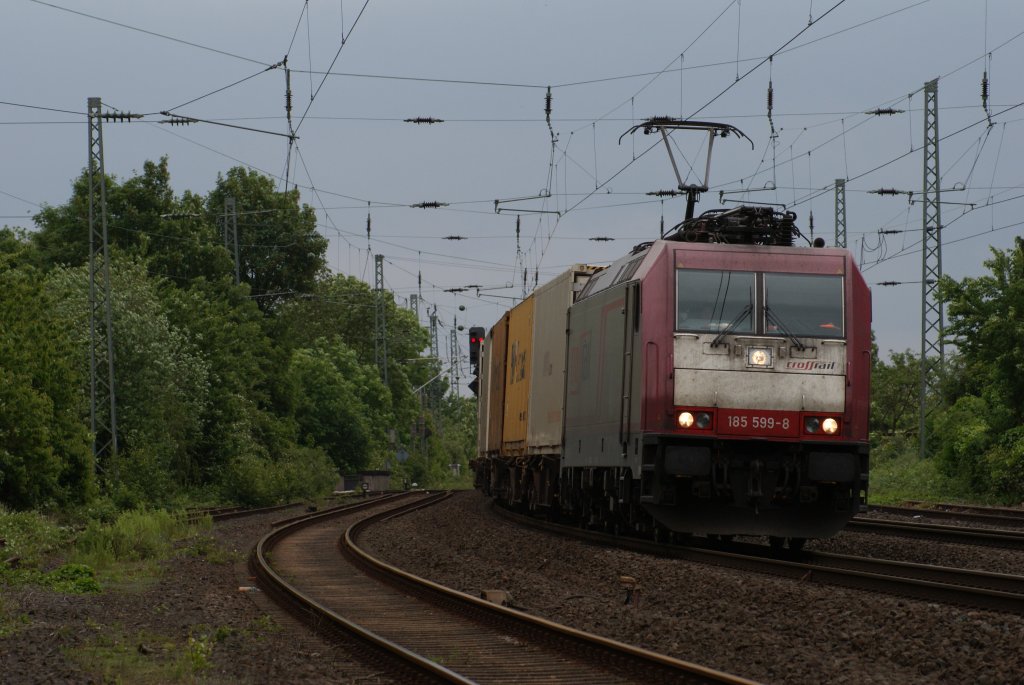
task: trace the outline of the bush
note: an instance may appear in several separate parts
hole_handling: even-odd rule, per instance
[[[57,591],[69,594],[99,593],[101,589],[92,568],[82,564],[67,564],[47,574],[45,584]]]
[[[919,448],[916,435],[909,435],[905,433],[895,434],[872,434],[870,460],[872,466],[884,464],[906,454],[917,454]]]
[[[974,492],[983,493],[989,488],[989,470],[984,455],[993,444],[993,431],[988,421],[990,413],[988,404],[981,398],[967,395],[960,397],[952,407],[937,416],[934,421],[934,435],[936,443],[940,446],[935,456],[937,467],[946,476],[961,480]]]
[[[0,506],[0,538],[5,541],[4,546],[0,553],[0,561],[17,557],[19,566],[23,568],[35,568],[41,565],[45,558],[60,549],[67,546],[71,540],[73,533],[71,529],[59,526],[49,519],[35,512],[24,512],[12,513]],[[0,564],[0,571],[7,567]]]
[[[75,555],[77,559],[88,562],[95,566],[101,566],[119,561],[137,561],[160,558],[169,554],[173,540],[183,536],[188,530],[187,524],[183,518],[164,511],[135,510],[121,513],[112,525],[104,525],[98,522],[91,522],[77,540]]]
[[[234,457],[224,473],[221,485],[223,499],[244,505],[263,506],[295,499],[311,499],[328,492],[338,479],[338,471],[321,449],[295,447],[286,450],[278,460],[249,455]]]
[[[894,504],[898,505],[908,500],[942,501],[971,500],[970,493],[961,481],[948,478],[938,470],[936,459],[920,459],[915,445],[914,448],[884,461],[872,463],[869,478],[869,503],[875,505]]]
[[[990,471],[990,476],[993,489],[997,495],[1006,496],[1016,501],[1024,500],[1024,427],[1017,427],[1006,432],[997,444],[985,455]]]

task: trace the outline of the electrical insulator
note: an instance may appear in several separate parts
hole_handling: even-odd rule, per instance
[[[989,83],[987,75],[987,70],[983,74],[983,78],[981,84],[981,96],[983,104],[987,104],[988,97],[989,93]]]
[[[769,114],[773,109],[773,87],[772,82],[770,79],[767,94],[767,107]]]

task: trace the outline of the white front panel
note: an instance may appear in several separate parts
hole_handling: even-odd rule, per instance
[[[814,374],[791,374],[767,372],[750,372],[680,369],[675,369],[674,401],[677,406],[690,406],[832,412],[839,413],[845,411],[845,377]]]
[[[805,411],[843,412],[845,408],[846,380],[846,351],[844,342],[800,340],[807,347],[799,351],[789,339],[728,336],[713,347],[715,335],[676,334],[674,348],[674,403],[678,406],[715,406],[723,408],[742,408]],[[747,351],[752,347],[767,349],[771,355],[771,368],[749,367],[747,361]]]

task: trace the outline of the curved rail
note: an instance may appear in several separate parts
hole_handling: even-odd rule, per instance
[[[425,498],[370,517],[350,527],[339,542],[337,529],[322,525],[305,531],[302,546],[316,538],[316,548],[302,547],[304,558],[296,557],[286,574],[303,577],[289,582],[265,560],[270,549],[298,527],[314,526],[327,516],[344,512],[323,513],[269,533],[260,541],[252,558],[264,583],[276,585],[322,624],[327,622],[394,659],[403,659],[417,679],[438,682],[651,683],[727,683],[749,685],[750,681],[555,624],[424,580],[380,561],[359,547],[356,540],[373,523],[429,505],[444,495]],[[325,559],[322,550],[327,544],[341,546],[346,560],[357,568],[340,569],[342,560],[331,559],[329,565],[319,566]],[[317,584],[322,590],[301,590],[294,585],[300,581],[304,586]],[[400,587],[400,593],[381,586],[380,581]],[[278,563],[288,550],[273,553]],[[344,617],[334,608],[343,602]],[[335,596],[326,600],[328,587]]]
[[[250,565],[255,574],[263,583],[271,596],[293,607],[299,607],[305,613],[304,620],[315,624],[322,621],[335,630],[354,636],[362,642],[364,648],[369,648],[375,652],[366,656],[372,661],[379,661],[382,655],[391,655],[413,669],[412,678],[429,682],[445,682],[469,685],[472,681],[467,681],[457,674],[404,648],[349,620],[284,579],[275,571],[270,562],[270,552],[278,542],[300,529],[342,514],[351,513],[397,499],[404,499],[406,495],[399,494],[345,505],[289,520],[273,531],[265,535],[257,544],[250,559]]]

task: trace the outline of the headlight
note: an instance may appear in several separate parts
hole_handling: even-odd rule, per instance
[[[687,411],[679,413],[678,419],[678,423],[680,427],[685,428],[689,428],[693,426],[695,422],[695,418],[693,414]]]
[[[746,357],[748,366],[763,368],[771,368],[773,363],[773,349],[769,347],[748,347]]]
[[[696,426],[701,429],[705,429],[709,427],[711,423],[711,415],[706,412],[699,412],[696,417]]]
[[[839,419],[831,417],[806,417],[804,420],[804,431],[809,434],[819,433],[823,433],[827,435],[833,435],[837,434],[840,428],[840,423]]]

